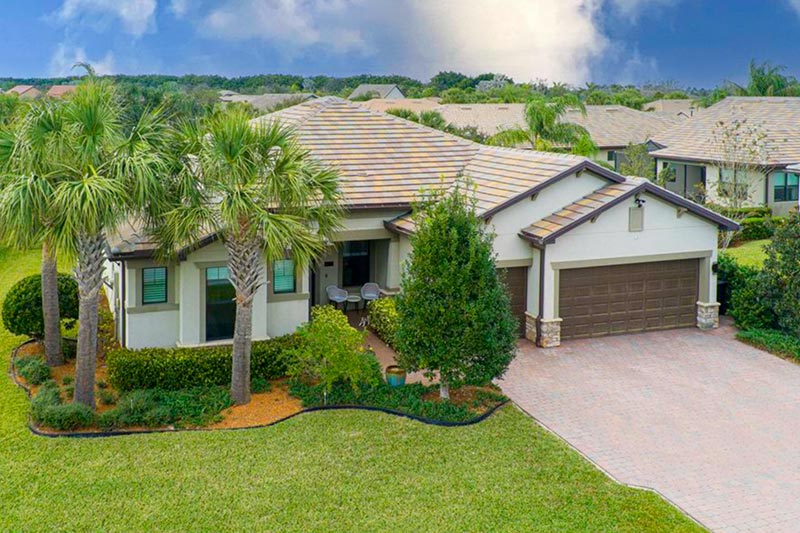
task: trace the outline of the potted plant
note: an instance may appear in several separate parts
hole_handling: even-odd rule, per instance
[[[395,365],[391,365],[386,368],[385,373],[387,382],[390,386],[395,387],[400,387],[405,385],[406,377],[406,370],[399,366]]]

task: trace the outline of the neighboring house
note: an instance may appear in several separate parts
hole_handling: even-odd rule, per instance
[[[760,168],[749,181],[749,198],[752,205],[769,205],[775,214],[782,215],[798,205],[798,185],[800,173],[791,169],[800,162],[800,98],[790,97],[728,97],[676,126],[653,136],[651,140],[651,155],[655,158],[658,171],[670,166],[675,170],[674,180],[666,184],[667,188],[685,197],[694,198],[703,194],[712,201],[724,203],[718,192],[720,180],[720,161],[725,159],[724,151],[715,140],[721,123],[731,125],[739,122],[758,129],[763,138],[764,160],[748,162]]]
[[[60,98],[72,93],[75,91],[77,86],[73,85],[52,85],[46,93],[46,96],[54,98]]]
[[[18,85],[6,91],[9,94],[17,94],[20,98],[25,99],[33,99],[38,98],[43,94],[37,89],[31,85]]]
[[[227,90],[219,90],[218,93],[220,97],[227,97],[239,95],[239,93],[235,91]]]
[[[660,113],[688,118],[693,116],[699,109],[693,99],[660,99],[643,104],[643,111]]]
[[[439,106],[439,98],[434,97],[430,98],[412,98],[390,99],[376,98],[361,102],[359,104],[374,111],[385,112],[391,109],[404,109],[412,111],[418,114],[424,112],[437,110]]]
[[[349,95],[349,99],[363,98],[371,95],[377,98],[386,99],[401,99],[405,98],[399,87],[395,84],[361,84]]]
[[[588,132],[599,150],[594,159],[605,162],[617,168],[617,154],[622,151],[630,144],[644,143],[654,135],[679,123],[682,119],[638,111],[624,106],[614,105],[587,105],[585,114],[578,110],[569,110],[563,120],[583,126]],[[487,135],[493,135],[504,129],[521,126],[525,124],[525,104],[446,104],[434,109],[440,113],[447,122],[459,127],[474,126]]]
[[[225,102],[241,102],[250,104],[254,108],[259,111],[268,112],[278,108],[303,102],[318,97],[311,93],[269,93],[257,95],[245,95],[226,91],[234,94],[223,94],[222,90],[220,93],[220,101]]]
[[[520,333],[544,346],[556,346],[564,339],[687,326],[714,327],[717,322],[716,273],[718,228],[735,229],[733,222],[649,182],[627,179],[583,157],[482,145],[333,97],[323,97],[253,120],[254,124],[278,120],[294,128],[302,145],[317,158],[338,168],[348,215],[320,262],[308,270],[297,270],[290,259],[266,265],[267,281],[256,296],[253,312],[253,338],[286,334],[308,319],[310,305],[327,303],[326,286],[336,285],[356,294],[363,283],[376,282],[388,291],[399,288],[403,265],[412,249],[409,236],[415,229],[409,212],[423,188],[450,187],[459,176],[474,182],[478,212],[495,236],[496,261],[508,284],[513,312],[520,320]],[[212,234],[181,254],[178,261],[162,266],[153,257],[153,243],[127,226],[111,242],[106,279],[122,342],[129,347],[193,345],[231,338],[235,313],[223,246]]]

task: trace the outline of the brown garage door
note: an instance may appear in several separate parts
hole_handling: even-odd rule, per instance
[[[691,326],[695,324],[695,308],[698,292],[698,275],[699,263],[696,259],[560,270],[559,315],[562,319],[561,334],[563,339],[600,336],[604,335]]]
[[[515,267],[513,268],[498,269],[501,276],[504,277],[510,296],[512,313],[517,317],[520,323],[520,328],[519,335],[524,337],[525,331],[525,313],[527,306],[527,267]]]

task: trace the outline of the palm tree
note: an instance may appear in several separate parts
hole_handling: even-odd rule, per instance
[[[54,222],[52,203],[54,188],[61,178],[59,167],[67,148],[64,124],[64,107],[61,103],[43,100],[31,105],[26,114],[7,128],[0,131],[0,164],[4,177],[4,186],[0,192],[0,231],[4,241],[18,248],[28,248],[41,244],[42,253],[41,279],[45,353],[48,366],[58,366],[64,363],[61,346],[59,301],[57,283],[57,257],[55,247],[49,232]]]
[[[489,144],[505,146],[516,146],[522,144],[529,144],[534,150],[549,151],[564,151],[564,146],[581,147],[576,153],[583,155],[592,155],[597,149],[585,128],[579,125],[561,120],[569,109],[580,109],[585,115],[585,107],[575,95],[567,95],[551,98],[538,95],[528,101],[525,108],[525,127],[516,127],[504,130],[489,138]]]
[[[124,110],[111,83],[94,77],[91,71],[88,79],[79,86],[64,108],[64,122],[66,145],[58,170],[60,178],[53,188],[51,206],[55,222],[45,231],[45,239],[52,239],[61,254],[75,260],[75,273],[79,290],[79,327],[74,396],[75,402],[94,407],[94,384],[97,350],[98,311],[107,242],[106,233],[115,229],[120,221],[142,211],[163,196],[161,180],[165,167],[160,148],[166,139],[166,117],[158,110],[144,113],[128,132],[121,121]]]
[[[299,271],[323,251],[326,241],[341,223],[340,195],[336,171],[317,162],[297,144],[291,131],[276,122],[251,124],[246,114],[237,109],[228,109],[209,117],[203,128],[183,127],[178,151],[184,163],[171,184],[172,189],[168,195],[175,203],[158,219],[150,232],[160,241],[167,255],[173,255],[178,249],[193,245],[205,236],[216,235],[226,246],[231,283],[236,291],[236,313],[233,342],[231,396],[236,404],[245,404],[250,402],[250,359],[252,336],[252,303],[257,290],[263,285],[265,257],[268,262],[291,257]]]
[[[741,96],[796,96],[800,95],[800,85],[794,77],[784,75],[785,66],[771,64],[770,62],[766,62],[759,64],[752,59],[749,65],[749,77],[748,84],[744,86],[732,82],[728,82],[730,90],[734,95]]]

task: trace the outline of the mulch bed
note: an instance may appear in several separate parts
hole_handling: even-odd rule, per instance
[[[207,426],[197,427],[175,428],[171,426],[158,428],[131,427],[119,430],[105,431],[95,427],[85,428],[75,431],[60,431],[38,426],[29,419],[29,427],[36,435],[55,437],[96,437],[145,433],[184,431],[227,430],[266,427],[293,417],[300,413],[324,410],[359,409],[384,412],[390,414],[411,418],[425,423],[445,425],[468,425],[482,420],[506,402],[491,401],[479,395],[483,391],[500,392],[496,387],[464,387],[450,391],[450,402],[465,406],[477,414],[475,419],[462,423],[444,423],[390,410],[372,407],[334,405],[325,407],[304,408],[300,400],[290,395],[287,379],[271,381],[269,392],[251,394],[251,402],[245,405],[230,407],[221,412],[222,420]],[[44,346],[40,343],[32,341],[18,347],[12,355],[12,366],[15,358],[44,354]],[[61,388],[64,397],[63,377],[75,375],[75,362],[71,361],[62,366],[51,368],[51,376]],[[36,394],[38,387],[30,384],[21,376],[12,371],[12,376],[18,386],[24,389],[30,398]],[[98,361],[95,382],[102,381],[107,382],[107,371],[102,361]],[[440,401],[437,389],[425,395],[425,400]],[[97,402],[97,413],[116,407]],[[109,386],[103,390],[114,391]]]

